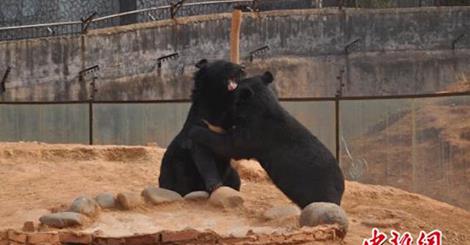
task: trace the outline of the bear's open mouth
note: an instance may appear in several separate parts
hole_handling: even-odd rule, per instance
[[[228,81],[227,90],[231,92],[235,90],[238,86],[238,83],[233,79],[229,79]]]

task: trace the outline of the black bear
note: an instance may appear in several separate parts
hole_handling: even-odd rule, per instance
[[[261,76],[250,77],[240,81],[231,110],[233,110],[233,125],[227,132],[222,134],[213,132],[202,126],[195,126],[190,131],[190,136],[193,142],[205,145],[217,155],[238,159],[243,158],[253,158],[259,161],[277,187],[296,204],[302,208],[313,202],[328,202],[340,205],[341,200],[344,190],[344,177],[335,158],[327,148],[299,122],[281,107],[275,95],[268,86],[274,79],[271,73],[267,72]]]
[[[221,60],[210,62],[204,59],[195,64],[198,69],[194,76],[194,87],[191,98],[192,102],[187,118],[182,129],[169,145],[163,157],[160,171],[159,182],[159,187],[175,191],[182,195],[195,191],[205,190],[210,193],[218,187],[222,185],[228,186],[236,190],[240,190],[240,178],[238,174],[230,165],[230,158],[225,156],[217,156],[204,146],[192,143],[188,136],[188,130],[194,125],[202,120],[215,129],[220,129],[227,128],[231,125],[230,116],[226,108],[233,104],[234,92],[238,85],[238,81],[245,75],[243,66]]]

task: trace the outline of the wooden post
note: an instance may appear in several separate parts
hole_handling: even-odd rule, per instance
[[[242,17],[242,11],[238,9],[235,9],[232,14],[231,34],[230,38],[231,44],[231,48],[230,53],[231,51],[231,62],[238,64],[240,63],[240,49],[239,45],[240,37],[240,32]]]

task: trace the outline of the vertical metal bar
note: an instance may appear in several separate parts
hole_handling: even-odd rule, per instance
[[[11,71],[11,66],[8,66],[5,72],[1,81],[0,82],[0,94],[4,93],[6,90],[6,84],[5,86],[8,77]]]
[[[335,134],[336,140],[335,138],[336,150],[336,158],[339,165],[340,163],[340,110],[340,96],[338,95],[336,95],[335,102]]]
[[[340,103],[342,96],[344,84],[343,82],[343,78],[344,70],[340,70],[337,78],[338,80],[338,88],[335,95],[335,130],[336,158],[339,165],[340,165],[340,113]],[[347,52],[346,55],[347,57]]]
[[[412,135],[411,144],[411,154],[412,174],[412,191],[416,192],[417,190],[417,175],[418,171],[417,166],[417,158],[416,154],[417,148],[417,143],[416,116],[416,100],[412,98],[411,103],[411,120],[412,128],[411,137]]]
[[[93,145],[93,100],[89,100],[89,144],[92,145]]]

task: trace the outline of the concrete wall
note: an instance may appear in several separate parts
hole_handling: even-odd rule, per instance
[[[371,95],[433,92],[441,90],[464,74],[470,75],[470,36],[466,35],[457,43],[455,51],[450,49],[452,41],[470,29],[470,7],[453,8],[435,8],[339,11],[335,9],[309,10],[291,10],[264,12],[258,15],[246,13],[242,26],[241,45],[242,57],[247,57],[249,51],[268,44],[270,49],[263,57],[256,57],[254,62],[247,65],[252,73],[271,70],[277,75],[276,88],[281,97],[333,96],[338,86],[338,76],[346,85],[344,93],[348,95]],[[81,69],[98,64],[101,68],[98,74],[96,99],[175,99],[188,98],[192,86],[191,76],[194,71],[193,64],[202,58],[228,58],[230,14],[220,14],[209,16],[189,17],[92,31],[87,35],[17,41],[0,42],[0,76],[9,64],[13,68],[7,82],[7,92],[2,96],[1,100],[66,100],[87,99],[90,94],[90,75],[85,82],[79,82],[78,73]],[[164,62],[161,70],[157,69],[156,58],[177,51],[180,58]],[[350,54],[346,56],[344,50],[348,43],[360,39],[350,50]]]

